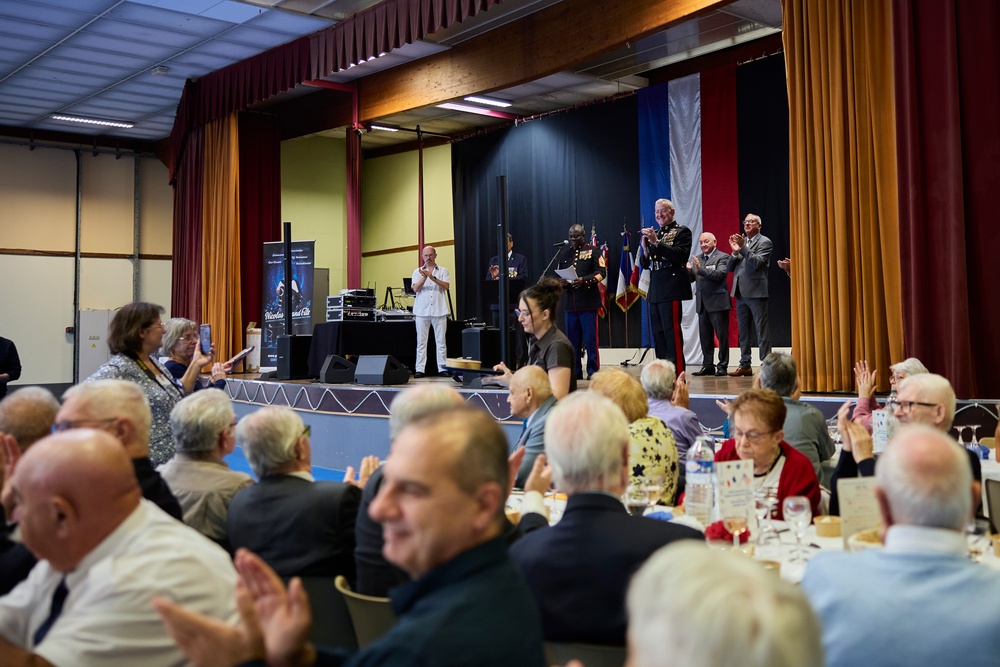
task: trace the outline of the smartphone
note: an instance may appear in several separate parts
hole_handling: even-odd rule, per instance
[[[200,348],[202,353],[206,355],[210,354],[212,345],[211,336],[211,324],[200,324]]]

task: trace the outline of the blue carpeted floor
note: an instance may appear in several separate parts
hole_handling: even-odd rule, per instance
[[[225,458],[226,462],[232,470],[244,472],[256,478],[241,448],[237,447],[234,452]],[[312,473],[315,479],[320,480],[342,481],[345,471],[323,468],[317,466],[313,466]]]

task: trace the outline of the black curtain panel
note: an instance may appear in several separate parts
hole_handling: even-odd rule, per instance
[[[739,66],[736,71],[737,94],[738,182],[740,218],[732,222],[733,233],[742,233],[741,219],[749,212],[760,216],[763,224],[761,232],[773,241],[773,247],[769,269],[769,316],[772,344],[778,347],[791,346],[790,279],[777,265],[777,260],[788,257],[790,245],[789,232],[788,107],[784,57],[769,57]]]
[[[608,243],[609,317],[600,321],[600,340],[602,347],[636,345],[640,335],[639,304],[629,310],[629,341],[625,341],[625,317],[614,301],[622,243],[623,223],[637,239],[639,200],[636,100],[634,96],[607,103],[590,106],[460,141],[452,145],[456,271],[460,279],[456,305],[459,318],[489,319],[489,302],[484,298],[482,285],[490,257],[498,254],[497,234],[500,212],[498,176],[506,176],[509,230],[514,238],[515,252],[526,255],[529,267],[529,284],[538,280],[557,249],[552,246],[566,239],[569,226],[578,223],[584,226],[588,240],[593,226],[601,243]]]

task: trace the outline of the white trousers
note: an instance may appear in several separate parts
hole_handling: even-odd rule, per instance
[[[447,363],[446,332],[447,316],[416,316],[415,321],[417,341],[415,372],[424,372],[427,359],[427,350],[429,329],[433,326],[436,346],[436,355],[438,371],[444,370]]]

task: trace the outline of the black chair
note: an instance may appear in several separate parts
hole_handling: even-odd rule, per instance
[[[984,479],[985,485],[986,505],[988,512],[991,530],[994,533],[1000,532],[997,528],[1000,523],[1000,480],[990,479]]]
[[[342,596],[338,593],[333,579],[329,577],[311,576],[301,578],[305,590],[308,595],[312,617],[312,623],[309,636],[311,642],[328,646],[343,647],[356,650],[358,645],[350,614]]]
[[[623,667],[626,659],[626,649],[622,647],[575,643],[553,642],[545,642],[544,648],[547,665],[563,665],[573,659],[579,660],[587,667]]]

